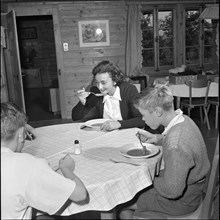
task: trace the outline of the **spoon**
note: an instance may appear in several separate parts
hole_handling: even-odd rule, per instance
[[[97,94],[93,92],[87,92],[84,87],[82,89],[77,91],[78,94],[82,93],[86,93],[89,94],[87,95],[92,94],[96,96],[103,96],[103,94],[101,93],[97,93]]]
[[[140,166],[140,164],[129,162],[120,160],[116,160],[111,158],[109,160],[115,163],[123,163],[132,165],[136,166]]]
[[[140,137],[140,133],[138,131],[136,135],[137,136],[140,143],[143,149],[143,153],[146,154],[147,152],[146,146],[143,145],[141,140]]]
[[[100,93],[89,92],[89,94],[94,94],[92,95],[99,96],[99,97],[102,96],[104,95],[101,93]]]

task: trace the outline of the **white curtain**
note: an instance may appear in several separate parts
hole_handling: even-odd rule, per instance
[[[139,5],[130,5],[128,6],[127,25],[127,29],[126,50],[126,67],[125,65],[127,77],[128,76],[129,77],[132,75],[136,75],[135,73],[139,72],[139,71],[142,66],[142,56],[141,52],[142,48],[141,43],[142,39],[141,26],[141,17],[142,19],[141,6]]]
[[[5,33],[5,31],[3,30],[5,30],[3,26],[1,26],[1,45],[4,49],[6,46]]]
[[[219,22],[218,20],[216,31],[216,42],[217,48],[216,52],[218,59],[219,57]]]

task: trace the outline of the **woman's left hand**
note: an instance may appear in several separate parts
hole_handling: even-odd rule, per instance
[[[117,129],[118,129],[122,126],[121,125],[118,121],[111,120],[104,122],[101,126],[101,130],[107,131],[111,131]]]

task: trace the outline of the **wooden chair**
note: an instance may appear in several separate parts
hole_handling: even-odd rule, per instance
[[[208,103],[207,113],[209,112],[211,104],[212,105],[214,105],[216,109],[214,110],[216,110],[215,117],[215,127],[217,130],[218,126],[218,121],[219,107],[219,97],[209,97],[207,101]]]
[[[207,99],[208,105],[207,112],[208,114],[211,106],[211,105],[215,106],[215,111],[216,109],[215,116],[215,126],[216,130],[218,127],[218,123],[219,107],[219,97],[208,97],[208,101]],[[210,79],[215,82],[219,84],[219,76],[212,78],[210,78]],[[205,117],[204,122],[205,124],[206,119]]]
[[[140,89],[141,91],[145,88],[147,87],[147,77],[144,75],[140,76],[130,76],[130,79],[133,81],[137,81],[140,85]]]
[[[203,122],[203,116],[202,109],[203,109],[205,116],[207,124],[208,129],[210,130],[210,126],[208,117],[207,110],[208,102],[207,104],[209,90],[210,84],[210,80],[209,80],[205,78],[201,78],[203,79],[191,80],[185,82],[185,83],[189,88],[189,98],[187,98],[181,99],[180,104],[180,106],[181,108],[186,107],[188,110],[188,115],[190,118],[190,112],[192,108],[199,107],[200,109],[200,113],[201,125]],[[199,88],[206,88],[206,93],[205,91],[204,97],[193,97],[193,89],[197,89]]]
[[[213,211],[213,202],[216,192],[216,185],[218,177],[219,165],[219,134],[218,136],[215,151],[212,163],[211,171],[209,177],[208,185],[206,194],[204,198],[198,208],[192,213],[186,214],[187,215],[175,216],[170,216],[163,214],[155,212],[150,211],[141,213],[139,216],[134,216],[133,220],[134,219],[211,219],[211,218]]]

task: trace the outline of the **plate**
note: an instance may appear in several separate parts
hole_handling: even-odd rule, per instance
[[[141,143],[136,143],[134,144],[127,144],[122,146],[120,150],[120,154],[124,156],[129,158],[140,159],[147,158],[151,157],[155,155],[159,152],[159,149],[156,145],[145,143],[142,144],[147,147],[145,148],[150,152],[147,155],[137,156],[129,154],[131,153],[131,150],[139,150],[137,149],[141,150],[143,149],[141,145],[139,144]]]
[[[94,120],[90,120],[85,122],[85,126],[96,129],[100,129],[100,126],[105,122],[109,120],[110,119],[92,119]]]

